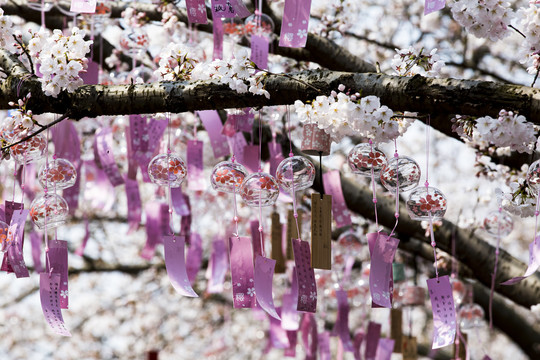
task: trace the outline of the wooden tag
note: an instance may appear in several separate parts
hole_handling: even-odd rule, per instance
[[[390,338],[394,340],[394,345],[395,344],[393,352],[396,353],[402,353],[402,309],[393,309],[392,307],[390,314],[391,320]]]
[[[402,339],[401,346],[402,350],[403,360],[417,360],[418,357],[417,352],[417,341],[416,337],[403,336]]]
[[[280,218],[279,213],[273,212],[271,215],[271,244],[272,242],[271,255],[272,259],[276,260],[276,263],[274,273],[284,273],[286,268],[285,263],[285,259],[283,254],[282,243],[282,225],[280,222]]]
[[[287,221],[287,237],[286,256],[287,260],[294,260],[293,253],[291,239],[300,239],[302,234],[298,234],[296,223],[294,216],[294,212],[291,208],[288,212]],[[302,229],[302,220],[301,211],[298,211],[298,226],[301,233]]]
[[[454,358],[463,360],[466,359],[466,353],[464,344],[460,337],[456,336],[456,338],[454,344]],[[467,341],[467,334],[463,333],[461,333],[461,338],[462,336],[466,343]]]
[[[312,203],[311,214],[312,256],[312,267],[314,268],[330,270],[332,257],[331,252],[331,231],[332,215],[331,211],[332,207],[332,195],[324,195],[321,200],[321,195],[317,193],[313,193],[311,199]]]

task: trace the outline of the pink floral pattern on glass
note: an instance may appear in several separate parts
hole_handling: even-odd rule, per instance
[[[257,172],[246,178],[241,187],[241,197],[250,207],[267,206],[274,205],[279,194],[279,191],[277,183],[274,177],[268,173]]]
[[[54,228],[64,224],[68,216],[69,210],[68,205],[65,199],[59,195],[55,194],[46,194],[39,197],[35,198],[31,205],[29,215],[36,226],[41,229],[45,229],[45,225],[49,228]]]
[[[388,191],[395,192],[399,184],[399,191],[402,192],[408,191],[418,186],[420,180],[421,174],[420,168],[416,161],[411,158],[405,156],[396,158],[396,157],[389,160],[387,164],[383,168],[380,177],[382,184]],[[397,171],[397,177],[396,174],[396,169]]]
[[[377,148],[367,143],[363,143],[355,146],[348,154],[348,163],[353,173],[365,176],[371,176],[371,170],[373,169],[375,175],[378,175],[381,170],[387,165],[387,160],[385,154]]]
[[[186,166],[181,157],[175,154],[160,154],[152,159],[148,166],[148,173],[151,180],[154,183],[161,186],[170,186],[173,188],[180,187],[187,174]]]
[[[40,159],[44,156],[46,149],[47,144],[46,140],[44,136],[39,134],[22,143],[15,145],[11,147],[11,154],[17,163],[22,164],[28,164]]]
[[[242,184],[244,180],[248,173],[244,166],[238,163],[230,161],[224,161],[217,164],[214,168],[211,175],[211,183],[213,188],[218,191],[230,193],[239,192]]]
[[[77,173],[76,169],[70,161],[60,158],[52,161],[48,164],[44,165],[39,172],[38,179],[40,183],[44,188],[57,189],[63,189],[68,188],[74,185],[76,181]]]
[[[443,193],[439,190],[433,187],[420,187],[412,191],[406,204],[409,215],[414,220],[426,221],[431,219],[432,221],[439,220],[443,218],[447,208],[447,202]]]

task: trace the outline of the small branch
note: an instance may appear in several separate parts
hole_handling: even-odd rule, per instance
[[[526,38],[526,35],[524,34],[519,30],[512,25],[508,25],[508,27],[512,28],[514,30],[518,33],[523,37]]]
[[[21,49],[27,57],[29,61],[30,65],[30,70],[32,75],[35,75],[33,62],[31,57],[27,50],[25,45],[22,41],[21,39],[20,41],[14,33],[13,36],[14,39],[20,47]]]
[[[534,87],[536,81],[539,75],[540,71],[540,67],[538,68],[532,83],[531,86],[532,87]]]
[[[69,112],[66,113],[66,114],[50,123],[50,124],[44,126],[42,125],[38,125],[41,127],[37,131],[33,133],[14,143],[13,143],[1,148],[2,153],[3,152],[14,146],[24,142],[39,134],[49,128],[50,128],[56,124],[68,118],[69,116]]]

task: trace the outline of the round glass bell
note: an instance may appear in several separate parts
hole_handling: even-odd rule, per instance
[[[273,176],[267,173],[260,172],[256,172],[247,177],[242,184],[240,193],[242,198],[248,206],[253,207],[264,206],[262,207],[274,205],[278,197],[279,193],[278,185]]]
[[[352,172],[359,175],[367,176],[371,176],[371,170],[373,169],[375,175],[378,175],[379,173],[387,163],[387,160],[385,154],[377,148],[367,143],[362,143],[357,145],[349,152],[347,160]]]
[[[363,246],[360,239],[354,231],[348,230],[339,235],[337,240],[337,244],[341,252],[342,252],[351,256],[355,256],[359,255],[361,251]]]
[[[391,158],[383,168],[380,175],[381,182],[384,187],[391,192],[395,193],[397,187],[399,186],[399,192],[405,192],[411,190],[418,186],[421,175],[421,171],[419,166],[414,159],[406,156]]]
[[[530,188],[531,187],[537,193],[540,189],[540,160],[536,160],[536,161],[532,163],[529,167],[526,177],[527,182]]]
[[[2,252],[6,252],[11,244],[11,242],[9,238],[8,237],[9,225],[3,221],[0,220],[0,251]]]
[[[440,220],[444,217],[447,207],[447,203],[446,198],[442,192],[436,188],[432,187],[418,187],[411,192],[409,198],[406,203],[407,210],[411,219],[415,220],[424,221],[433,220]]]
[[[467,292],[467,288],[464,282],[458,279],[453,278],[451,281],[452,286],[452,290],[454,301],[458,306],[463,303],[464,299],[466,298]]]
[[[172,154],[160,154],[154,157],[150,162],[148,166],[148,173],[151,180],[154,183],[161,186],[169,186],[172,188],[180,187],[187,173],[186,166],[183,160],[179,155],[171,153]]]
[[[223,33],[230,36],[234,42],[238,42],[243,36],[245,31],[244,27],[244,23],[242,19],[237,17],[231,18],[222,18],[223,29]]]
[[[149,47],[149,38],[145,30],[139,27],[135,27],[124,30],[121,35],[120,40],[120,44],[121,48],[125,51],[127,55],[132,56],[137,56]]]
[[[253,34],[263,36],[267,38],[271,38],[273,34],[274,28],[274,23],[271,17],[265,14],[253,14],[246,18],[244,24],[244,29],[245,35],[250,36]]]
[[[303,190],[312,186],[315,178],[315,167],[308,159],[302,156],[294,156],[285,159],[280,162],[276,171],[276,177],[281,188],[291,194],[295,191]]]
[[[474,303],[469,303],[461,306],[459,313],[460,328],[463,331],[471,330],[475,328],[484,327],[485,325],[484,316],[484,312],[483,308],[479,305]]]
[[[506,212],[492,211],[484,218],[483,225],[484,230],[489,234],[493,236],[499,236],[504,237],[508,235],[512,232],[513,228],[513,220],[511,216]]]
[[[244,166],[238,163],[230,161],[222,161],[214,166],[211,176],[211,182],[213,189],[222,192],[230,193],[239,192],[244,179],[248,176],[248,172]]]
[[[44,157],[46,151],[47,145],[46,139],[43,135],[39,134],[19,144],[15,145],[11,147],[11,154],[16,162],[22,165],[31,163]]]
[[[42,187],[50,189],[63,189],[71,187],[76,183],[77,173],[75,166],[71,162],[66,159],[58,158],[45,165],[43,165],[39,172],[38,179]]]
[[[55,194],[46,194],[35,198],[31,204],[29,215],[34,223],[39,229],[44,229],[46,225],[48,228],[55,228],[65,223],[69,212],[69,208],[65,199],[59,195]]]

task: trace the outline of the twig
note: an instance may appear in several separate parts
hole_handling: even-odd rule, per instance
[[[525,38],[526,38],[526,35],[524,34],[519,30],[512,25],[508,25],[508,27],[512,28],[514,30],[519,33],[519,34]]]
[[[50,124],[44,126],[40,125],[42,127],[33,133],[14,143],[8,145],[1,148],[2,153],[3,152],[12,147],[28,140],[49,128],[62,121],[69,117],[69,112],[66,113],[66,114],[50,123]]]
[[[24,53],[27,57],[29,61],[30,65],[31,74],[34,75],[35,75],[33,62],[30,55],[27,50],[23,42],[19,40],[15,34],[13,34],[13,37],[14,39],[21,48]]]
[[[317,92],[322,93],[322,89],[316,87],[302,80],[295,78],[292,76],[288,74],[284,73],[273,73],[267,70],[259,68],[254,62],[250,60],[255,70],[261,71],[266,73],[270,75],[278,76],[282,76],[298,82],[317,91]]]
[[[534,87],[536,81],[539,75],[540,71],[540,67],[539,66],[536,72],[535,76],[531,85],[531,87]]]

